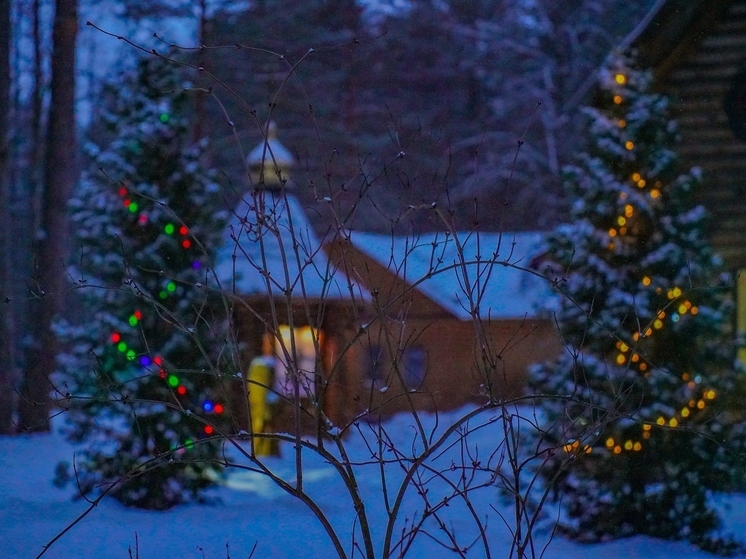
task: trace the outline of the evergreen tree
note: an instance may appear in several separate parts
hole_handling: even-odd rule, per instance
[[[688,540],[717,552],[734,551],[733,541],[715,539],[711,534],[720,522],[708,499],[709,491],[730,489],[737,474],[739,433],[728,400],[738,390],[727,274],[705,237],[705,211],[692,200],[701,178],[696,168],[678,175],[675,151],[676,129],[667,112],[667,99],[651,92],[651,74],[633,69],[630,58],[614,55],[601,73],[597,108],[587,108],[591,147],[576,166],[565,168],[565,185],[571,206],[571,222],[560,226],[546,238],[547,270],[562,292],[557,313],[560,332],[569,349],[553,363],[533,367],[531,381],[546,414],[546,441],[553,449],[539,474],[555,487],[571,519],[563,527],[570,535],[585,541],[636,534]]]
[[[143,60],[108,91],[114,103],[105,120],[112,140],[105,148],[91,147],[94,162],[77,187],[71,206],[80,263],[74,272],[85,307],[80,325],[64,324],[59,331],[72,349],[61,357],[61,379],[72,403],[66,420],[69,439],[86,444],[75,471],[84,491],[105,489],[126,505],[163,509],[197,498],[217,475],[225,395],[217,372],[212,365],[220,340],[213,329],[221,322],[210,314],[211,304],[206,288],[210,283],[210,254],[220,242],[223,222],[219,208],[222,199],[212,173],[203,171],[199,162],[206,145],[190,145],[188,113],[190,100],[175,69],[156,57]]]

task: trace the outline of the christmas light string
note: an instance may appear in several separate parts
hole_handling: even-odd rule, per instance
[[[140,205],[128,196],[130,191],[125,185],[121,185],[118,191],[119,195],[123,200],[123,205],[130,213],[135,214],[140,210]],[[182,224],[178,228],[178,234],[182,238],[178,241],[183,250],[189,250],[193,244],[188,226]],[[176,284],[172,281],[167,283],[158,295],[160,299],[166,299],[176,291]],[[163,232],[169,236],[173,236],[177,231],[177,225],[173,223],[169,222],[163,228]],[[137,223],[141,226],[147,225],[149,221],[148,215],[143,211],[137,218]],[[199,259],[192,260],[192,268],[196,270],[201,268],[202,264]],[[168,114],[165,119],[168,120]]]
[[[688,313],[692,315],[698,315],[698,307],[683,298],[683,291],[677,286],[667,290],[667,296],[672,305],[679,301],[676,310],[667,314],[665,310],[659,310],[648,327],[641,332],[634,332],[631,339],[637,343],[643,338],[651,338],[656,330],[662,330],[667,319],[675,323]],[[661,415],[654,422],[656,426],[675,428],[683,421],[690,417],[694,410],[704,410],[708,403],[716,398],[716,391],[711,388],[703,388],[699,399],[693,398],[672,417],[668,418]],[[615,361],[617,365],[635,366],[639,372],[646,377],[650,376],[649,362],[625,342],[620,340],[615,344],[618,351]],[[627,234],[629,222],[635,214],[634,206],[628,203],[624,205],[623,213],[617,217],[615,225],[608,229],[608,234],[611,239]],[[623,450],[638,452],[642,450],[641,440],[628,439],[623,442],[610,437],[605,440],[605,448],[614,454],[620,454]],[[590,445],[581,445],[579,440],[575,439],[562,446],[566,453],[591,453],[594,448]],[[651,184],[638,172],[633,172],[630,177],[631,182],[640,190]],[[692,395],[700,379],[685,372],[682,377]],[[648,192],[651,199],[656,200],[661,196],[662,181],[655,180]],[[650,439],[653,423],[645,421],[642,425],[642,440]],[[617,73],[614,81],[619,85],[624,85],[627,81],[625,74]],[[646,288],[652,284],[651,278],[646,275],[640,281]],[[614,104],[621,105],[625,99],[616,93],[613,97]],[[630,151],[634,148],[634,143],[628,139],[624,144],[626,149]],[[623,119],[617,119],[617,125],[622,129],[626,128],[627,122]],[[656,295],[661,295],[664,289],[659,286],[655,288]],[[612,240],[608,245],[608,249],[614,251],[615,245]],[[622,192],[619,199],[625,201],[628,194]]]
[[[149,373],[153,372],[153,364],[157,369],[157,374],[160,378],[165,380],[170,389],[175,390],[178,395],[183,397],[187,395],[188,390],[177,375],[166,371],[162,357],[158,356],[151,357],[146,354],[137,355],[134,349],[130,348],[123,339],[122,334],[116,331],[110,335],[109,339],[119,353],[123,354],[128,361],[136,361]],[[208,414],[221,415],[224,411],[224,404],[216,403],[206,398],[200,405],[204,413]],[[135,310],[128,319],[128,324],[133,328],[137,327],[143,317],[141,310]],[[204,426],[203,430],[206,435],[214,434],[214,428],[209,424]],[[194,442],[188,439],[182,447],[190,449]]]

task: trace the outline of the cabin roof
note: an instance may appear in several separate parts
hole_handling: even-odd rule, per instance
[[[332,264],[323,248],[323,244],[314,231],[302,206],[294,196],[284,191],[259,191],[254,194],[245,196],[237,205],[226,231],[223,245],[219,251],[215,268],[223,289],[232,290],[242,296],[251,296],[285,298],[288,294],[298,300],[335,300],[369,299],[370,295],[354,282],[349,282],[344,273]]]
[[[360,251],[440,305],[458,319],[468,320],[472,317],[468,292],[473,291],[473,300],[478,302],[479,316],[485,319],[518,319],[538,316],[551,307],[552,296],[547,281],[530,271],[531,262],[538,253],[542,238],[541,233],[488,233],[464,232],[454,235],[442,232],[428,233],[415,236],[394,236],[355,231],[350,234],[350,242]]]

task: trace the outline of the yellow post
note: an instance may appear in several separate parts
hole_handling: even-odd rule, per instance
[[[737,312],[737,331],[742,336],[746,335],[746,269],[741,269],[737,274],[737,290],[736,294]],[[739,357],[742,363],[746,364],[746,348],[739,348]]]
[[[271,421],[274,414],[270,402],[274,395],[272,391],[274,379],[273,357],[257,357],[251,361],[248,374],[249,385],[248,390],[249,403],[251,414],[252,434],[268,433],[271,429]],[[267,437],[255,437],[254,442],[254,451],[257,456],[279,456],[279,443],[276,439]]]

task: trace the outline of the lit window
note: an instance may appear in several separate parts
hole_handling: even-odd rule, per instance
[[[294,379],[298,381],[300,397],[305,398],[311,398],[315,395],[316,347],[315,341],[318,337],[318,331],[308,326],[292,328],[284,325],[279,328],[278,337],[275,341],[275,353],[277,358],[275,366],[275,388],[279,393],[292,397],[294,393]],[[297,377],[293,374],[297,372]]]

